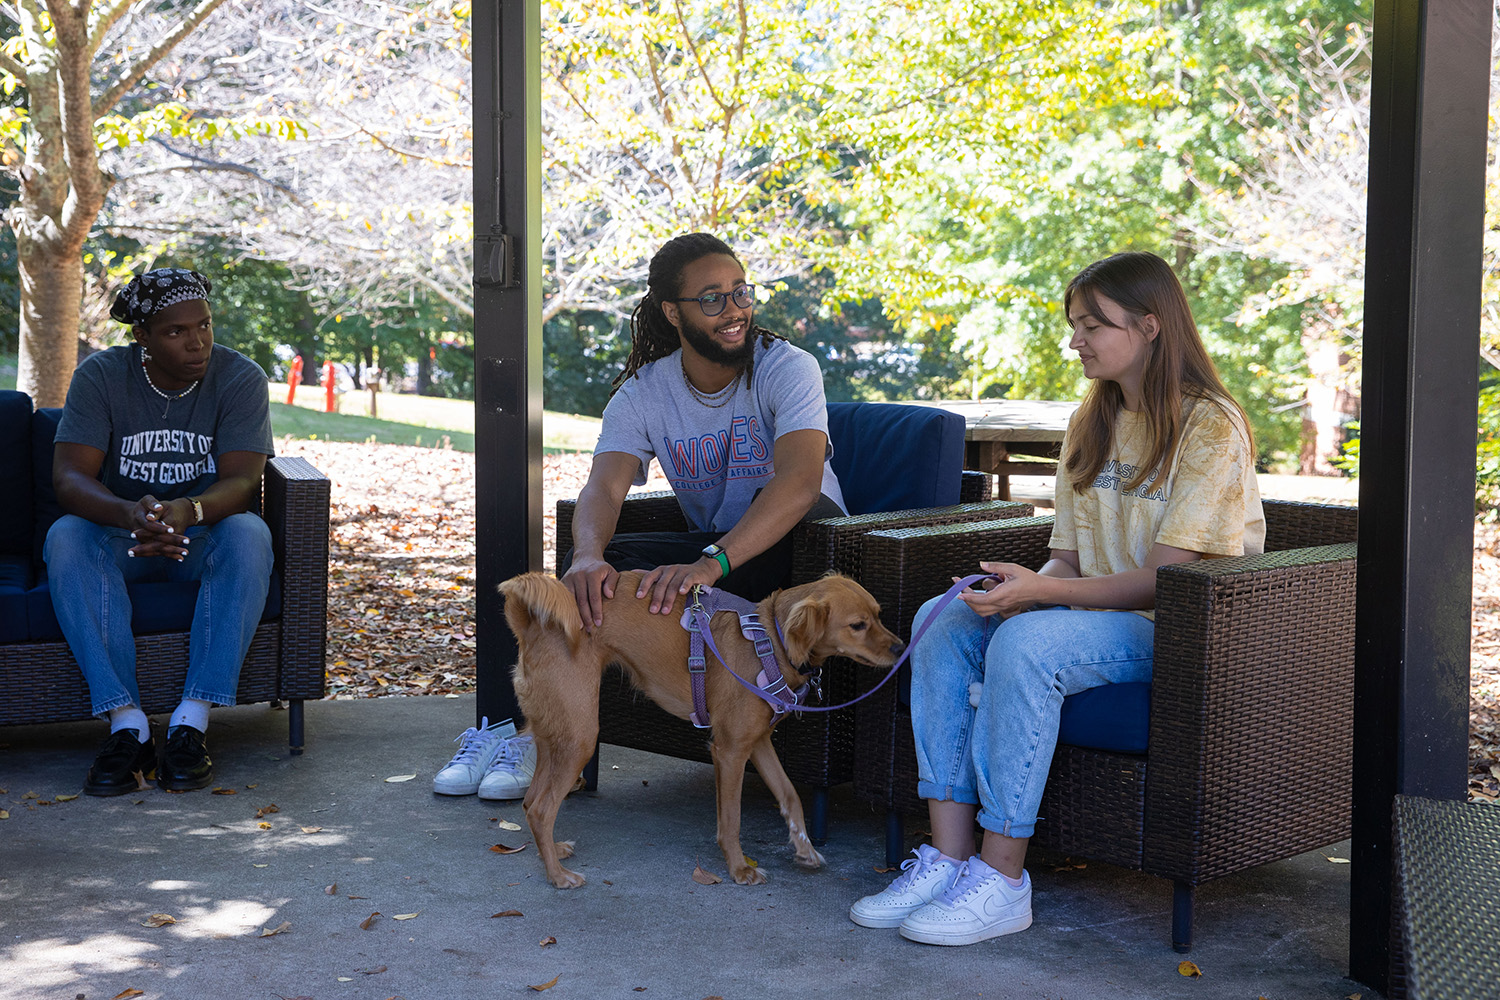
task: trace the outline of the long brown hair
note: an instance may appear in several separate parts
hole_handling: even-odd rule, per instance
[[[1172,455],[1182,432],[1185,399],[1205,399],[1221,407],[1244,428],[1253,455],[1254,447],[1248,420],[1221,380],[1201,340],[1184,291],[1174,272],[1162,258],[1150,252],[1125,252],[1092,263],[1071,280],[1064,295],[1064,311],[1071,318],[1074,301],[1081,302],[1092,316],[1107,323],[1097,300],[1107,297],[1127,313],[1127,328],[1138,332],[1140,322],[1149,314],[1158,320],[1158,334],[1150,346],[1141,386],[1142,403],[1151,439],[1149,458],[1121,488],[1129,492],[1159,469],[1158,480],[1164,484],[1171,470]],[[1106,462],[1124,396],[1117,382],[1096,378],[1081,404],[1064,458],[1076,493],[1091,487]]]
[[[679,297],[682,271],[689,265],[704,256],[725,255],[739,262],[732,249],[721,240],[708,233],[691,233],[675,237],[662,246],[652,258],[648,268],[648,289],[630,317],[632,348],[622,372],[612,382],[611,396],[645,364],[667,356],[680,348],[681,342],[678,331],[665,316],[662,303]],[[769,346],[774,339],[786,339],[757,325],[750,330],[750,337],[759,336],[763,346]],[[753,352],[745,361],[746,385],[751,384]]]

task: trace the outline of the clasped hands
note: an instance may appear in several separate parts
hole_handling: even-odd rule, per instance
[[[160,501],[148,494],[137,501],[130,514],[130,531],[137,543],[128,551],[135,558],[159,556],[182,562],[188,554],[189,538],[174,525],[188,525],[194,523],[194,514],[191,502],[184,498],[171,501]]]

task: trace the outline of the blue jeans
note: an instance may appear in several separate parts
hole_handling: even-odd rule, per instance
[[[1034,610],[1006,619],[980,616],[957,599],[943,609],[912,653],[911,710],[918,762],[920,797],[979,805],[979,825],[1009,838],[1031,837],[1058,736],[1062,702],[1067,695],[1108,683],[1148,681],[1152,673],[1154,623],[1139,615],[1123,611]],[[932,615],[936,598],[919,609],[913,631]],[[970,684],[984,682],[977,709],[970,704]]]
[[[54,612],[89,687],[93,714],[100,716],[126,705],[140,706],[128,582],[201,580],[191,627],[188,670],[183,696],[228,706],[235,703],[240,670],[263,612],[274,561],[270,531],[258,515],[242,512],[211,525],[186,528],[189,554],[181,563],[164,557],[133,558],[127,552],[136,543],[129,530],[102,526],[73,515],[63,515],[49,530],[44,551]]]

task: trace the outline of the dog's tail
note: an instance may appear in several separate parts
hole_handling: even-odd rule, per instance
[[[556,578],[548,574],[532,572],[517,576],[501,583],[498,588],[505,597],[505,615],[512,632],[524,646],[528,641],[539,637],[539,632],[551,629],[561,630],[574,654],[585,635],[575,599],[570,591]]]

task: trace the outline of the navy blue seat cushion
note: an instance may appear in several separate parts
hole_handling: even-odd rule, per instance
[[[26,593],[32,582],[32,570],[29,555],[0,554],[0,644],[24,641],[29,638],[26,597]]]
[[[32,402],[27,394],[15,391],[0,391],[0,481],[8,485],[6,516],[0,520],[0,555],[31,556],[33,542],[32,449],[31,429],[32,417]]]
[[[1060,720],[1059,743],[1097,750],[1136,754],[1146,753],[1148,739],[1151,685],[1148,681],[1102,685],[1064,698]],[[903,666],[899,678],[898,698],[901,705],[910,707],[910,666]]]
[[[175,581],[171,582],[137,582],[127,587],[132,607],[132,632],[138,635],[163,632],[182,632],[190,629],[199,587],[198,581]],[[27,593],[27,623],[32,641],[56,641],[64,638],[53,607],[48,583],[44,580]],[[261,618],[262,622],[272,620],[280,615],[280,579],[273,573],[265,607]]]
[[[964,458],[965,418],[935,407],[874,403],[828,403],[829,436],[834,449],[832,463],[850,515],[951,505],[959,502]]]
[[[62,412],[61,408],[43,408],[34,412],[31,424],[31,450],[33,502],[32,558],[39,568],[43,562],[43,549],[47,533],[51,526],[63,514],[52,487],[52,471],[55,436]]]

